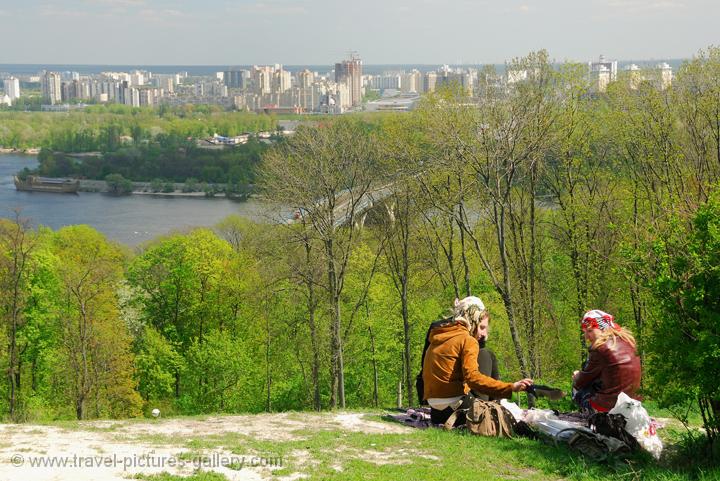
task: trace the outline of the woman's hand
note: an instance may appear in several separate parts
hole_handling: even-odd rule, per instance
[[[515,382],[512,386],[512,391],[515,392],[526,391],[528,387],[534,384],[533,380],[528,378]]]

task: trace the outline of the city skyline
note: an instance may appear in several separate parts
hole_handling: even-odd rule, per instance
[[[200,6],[162,0],[30,0],[16,4],[1,0],[0,19],[6,38],[16,39],[0,52],[0,64],[31,64],[240,65],[263,64],[269,61],[290,65],[328,65],[352,51],[361,51],[365,65],[402,64],[472,64],[499,63],[544,47],[555,60],[585,61],[602,54],[619,60],[689,58],[700,49],[717,42],[713,20],[720,12],[720,5],[709,0],[591,0],[586,2],[523,0],[499,1],[377,0],[347,4],[325,0],[271,0],[232,2],[211,0]]]

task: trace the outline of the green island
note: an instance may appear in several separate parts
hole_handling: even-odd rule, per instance
[[[53,177],[68,177],[108,182],[108,191],[119,194],[133,192],[133,183],[146,183],[145,188],[155,192],[169,192],[177,187],[184,192],[204,192],[209,195],[221,191],[230,196],[242,197],[248,195],[255,180],[255,169],[266,146],[257,137],[257,132],[268,131],[277,134],[277,120],[270,116],[225,111],[207,106],[184,108],[131,108],[120,105],[97,105],[65,114],[38,112],[0,112],[0,146],[16,149],[40,146],[39,168],[18,173],[21,180],[30,175]],[[215,145],[202,140],[211,139],[216,134],[231,138],[245,133],[244,144],[230,146]]]

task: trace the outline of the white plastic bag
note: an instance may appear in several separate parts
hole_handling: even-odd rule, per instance
[[[623,392],[619,394],[615,407],[608,414],[621,414],[626,420],[625,430],[635,438],[643,449],[651,453],[657,459],[659,459],[663,449],[662,442],[657,434],[657,425],[650,418],[647,412],[640,401],[631,398]]]
[[[508,401],[505,399],[501,399],[500,404],[512,414],[516,421],[523,421],[523,411],[516,403]]]
[[[536,425],[540,422],[551,420],[556,420],[558,419],[552,410],[530,409],[525,414],[524,419],[526,423],[532,426]]]

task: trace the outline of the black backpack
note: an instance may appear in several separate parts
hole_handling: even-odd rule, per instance
[[[430,344],[429,337],[431,330],[437,327],[451,323],[454,319],[451,317],[432,322],[427,331],[421,359],[421,368],[420,372],[416,377],[415,385],[417,393],[417,398],[420,402],[420,405],[428,405],[427,401],[424,397],[424,382],[423,378],[424,358]]]

